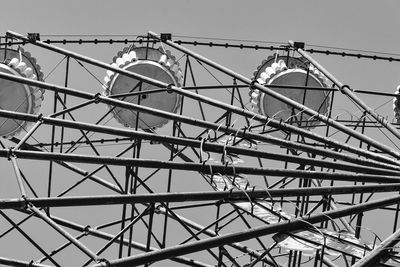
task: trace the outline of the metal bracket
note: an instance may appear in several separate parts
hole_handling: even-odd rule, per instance
[[[168,40],[171,40],[172,38],[172,34],[170,33],[161,33],[160,36],[161,40],[164,42]]]
[[[294,48],[297,49],[304,49],[305,47],[305,42],[294,42],[293,45]]]
[[[33,42],[40,41],[40,34],[38,33],[27,33],[27,38],[30,40],[28,41],[35,43]]]

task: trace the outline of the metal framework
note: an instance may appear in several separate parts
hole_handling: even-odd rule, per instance
[[[0,168],[2,172],[0,196],[0,263],[9,266],[247,266],[398,266],[400,262],[397,246],[399,236],[398,221],[400,206],[399,142],[400,136],[396,123],[392,123],[360,98],[372,96],[390,100],[397,94],[351,88],[338,79],[312,57],[308,52],[396,62],[400,59],[376,56],[302,49],[291,42],[280,47],[171,40],[152,32],[135,40],[40,40],[9,31],[0,41],[0,50],[23,45],[58,62],[44,82],[0,72],[0,79],[16,82],[46,90],[45,101],[39,116],[0,108],[0,118],[32,123],[20,136],[0,139]],[[280,85],[265,86],[214,61],[200,53],[227,48],[251,49],[255,52],[274,50],[282,55],[299,55],[329,79],[333,87],[324,89],[303,85],[290,86]],[[76,43],[95,50],[97,44],[108,44],[107,50],[102,46],[100,58],[107,52],[110,59],[121,45],[141,45],[146,49],[160,46],[162,51],[169,49],[176,55],[184,73],[183,86],[177,86],[121,68],[85,55],[85,49],[76,49]],[[310,120],[320,122],[314,129],[305,128],[294,116],[285,121],[253,112],[248,95],[257,90],[290,106],[294,114],[308,115]],[[147,129],[127,128],[117,123],[111,116],[114,108],[130,109],[139,119],[142,113],[169,119],[169,123],[161,128]],[[325,90],[331,100],[329,113],[323,114],[280,93],[282,86],[287,90]],[[103,95],[100,81],[107,70],[140,81],[140,86],[148,89],[110,96]],[[127,97],[145,97],[162,92],[174,93],[181,97],[178,111],[174,113],[128,101]],[[334,114],[346,100],[349,117]],[[194,52],[183,44],[198,46],[201,52]],[[277,137],[276,132],[285,132],[285,138]],[[62,73],[51,76],[52,72],[61,69]],[[63,48],[53,44],[64,44]]]

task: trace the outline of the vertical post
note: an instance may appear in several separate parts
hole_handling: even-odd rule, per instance
[[[220,208],[220,204],[222,204],[218,201],[216,204],[217,208],[216,215],[216,219],[215,223],[214,232],[218,235],[219,230],[219,226]],[[222,265],[223,255],[222,251],[223,247],[221,245],[220,247],[218,247],[219,252],[218,261],[218,265],[216,266],[221,267]]]
[[[149,221],[147,237],[146,250],[146,252],[150,251],[152,232],[153,220],[155,208],[155,204],[153,202],[150,206],[149,215]],[[143,266],[147,267],[150,265],[147,263]]]
[[[10,156],[10,157],[17,180],[21,195],[22,198],[25,198],[26,196],[26,192],[23,183],[21,175],[20,170],[16,161],[16,157],[13,155]]]
[[[130,176],[130,183],[129,190],[130,194],[136,194],[137,190],[138,183],[138,179],[136,178],[138,175],[138,166],[137,168],[136,166],[134,171],[132,166],[129,168]],[[133,157],[135,158],[140,158],[141,140],[137,140],[135,146],[133,150]],[[136,209],[135,204],[131,204],[131,221],[134,218]],[[133,232],[133,228],[132,226],[129,230],[129,242],[133,241],[132,240]],[[128,256],[130,256],[131,252],[131,246],[128,246]],[[134,175],[130,172],[135,172],[136,175]]]
[[[356,228],[355,237],[358,238],[360,237],[361,228],[363,213],[361,213],[357,215],[357,219]],[[363,119],[362,132],[364,135],[365,129],[365,123],[366,119],[365,116]],[[362,203],[363,201],[363,193],[361,193],[359,199],[359,203]],[[360,140],[360,146],[358,147],[362,148],[362,143]],[[363,181],[362,185],[366,184]]]
[[[47,196],[50,197],[51,197],[52,178],[53,172],[53,160],[50,160],[49,162],[48,181],[48,185]],[[54,151],[55,133],[56,135],[56,127],[53,125],[51,129],[51,141],[50,152],[53,153]],[[56,113],[57,111],[57,104],[58,100],[57,98],[58,92],[54,92],[53,101],[53,113]],[[50,208],[47,208],[46,211],[49,215],[50,213]]]
[[[126,166],[125,169],[125,183],[124,194],[128,194],[129,190],[129,180],[131,175],[130,172],[130,166]],[[121,231],[125,228],[125,224],[127,208],[127,204],[123,204],[122,210],[121,225]],[[122,258],[123,249],[124,241],[123,243],[124,238],[124,234],[123,233],[120,237],[120,241],[119,245],[118,256],[120,258]]]
[[[70,57],[68,56],[67,55],[66,66],[65,81],[64,86],[67,87],[68,87],[69,73],[69,69]],[[60,153],[62,153],[63,149],[64,131],[64,127],[61,127],[61,134],[60,149]],[[63,100],[64,105],[68,104],[67,103],[67,95],[68,94],[64,93]],[[62,119],[65,119],[65,112],[62,116]],[[63,109],[65,109],[67,108],[63,106]]]
[[[167,233],[168,221],[168,217],[166,213],[164,216],[163,234],[162,241],[162,248],[164,248],[166,243]],[[172,176],[173,170],[169,168],[168,172],[167,191],[168,193],[171,192]],[[168,160],[172,161],[174,157],[175,145],[173,144],[171,145],[170,154],[170,159]],[[175,136],[176,134],[176,123],[174,120],[173,123],[172,136]],[[165,202],[166,208],[169,208],[169,202],[167,202],[166,204]],[[179,133],[178,131],[178,135],[179,137]]]
[[[231,105],[233,105],[234,101],[235,94],[236,88],[237,87],[233,86],[231,92],[230,106]],[[228,128],[231,124],[232,118],[232,113],[230,110],[228,115],[227,116],[226,121],[226,125]],[[233,84],[234,86],[236,82],[234,78],[233,80]]]
[[[396,206],[396,210],[395,215],[393,229],[393,234],[396,231],[398,222],[398,218],[400,209],[400,204],[399,202]]]

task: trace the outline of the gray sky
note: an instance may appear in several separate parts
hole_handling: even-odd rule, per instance
[[[39,32],[43,34],[142,34],[150,30],[157,32],[171,32],[177,35],[201,36],[226,38],[272,41],[285,41],[289,39],[300,39],[312,44],[391,52],[398,52],[398,37],[396,33],[400,25],[398,18],[399,3],[395,1],[318,1],[314,0],[292,1],[156,1],[80,1],[76,0],[68,1],[48,1],[37,1],[5,2],[2,9],[7,10],[7,14],[2,16],[1,28],[3,32],[7,30],[12,30],[23,33],[28,32]]]

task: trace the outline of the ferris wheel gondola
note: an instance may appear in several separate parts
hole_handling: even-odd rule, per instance
[[[299,57],[292,57],[275,54],[270,56],[259,65],[253,75],[253,79],[265,86],[278,86],[271,89],[324,115],[327,114],[330,104],[330,98],[328,93],[324,89],[329,87],[329,81],[321,72],[303,58]],[[269,117],[284,121],[287,123],[293,124],[303,128],[310,129],[319,124],[319,121],[304,113],[300,110],[295,109],[291,106],[256,89],[250,91],[251,102],[253,111]],[[275,132],[274,135],[281,135],[281,132]],[[313,90],[307,90],[307,87],[312,87]],[[314,90],[319,87],[322,90]]]
[[[44,90],[34,87],[3,79],[0,79],[0,108],[6,110],[14,111],[31,114],[36,114],[38,113],[42,103]],[[36,62],[29,52],[25,52],[22,47],[17,50],[6,48],[8,49],[0,49],[0,71],[5,73],[40,81],[43,81],[43,74],[40,67]],[[15,136],[23,131],[27,131],[28,126],[26,122],[18,120],[12,120],[0,118],[0,135],[7,138]]]
[[[125,70],[141,74],[168,84],[180,87],[183,81],[183,76],[175,57],[168,51],[163,51],[161,47],[157,49],[150,47],[138,47],[132,46],[125,48],[114,57],[112,66],[116,66]],[[105,78],[104,93],[107,96],[125,95],[122,99],[125,101],[170,112],[176,113],[180,104],[181,96],[175,93],[172,93],[165,89],[155,93],[154,90],[149,84],[143,83],[139,80],[133,79],[111,71],[108,71]],[[152,129],[161,127],[169,121],[157,116],[139,113],[125,109],[117,108],[112,108],[113,114],[117,121],[127,127],[135,128],[136,127],[143,129]]]

